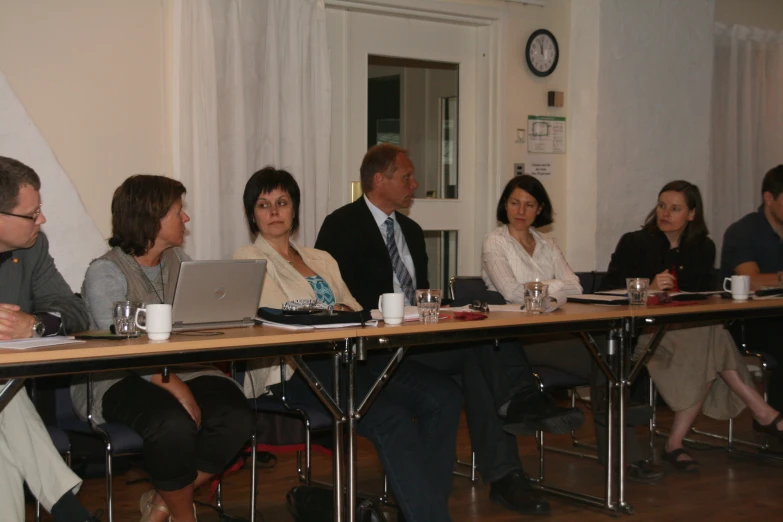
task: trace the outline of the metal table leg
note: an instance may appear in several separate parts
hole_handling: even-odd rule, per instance
[[[347,435],[347,461],[346,465],[347,473],[347,511],[346,522],[355,522],[356,504],[356,428],[357,417],[354,404],[356,387],[355,379],[356,363],[356,356],[352,351],[350,345],[346,351],[346,365],[345,372],[347,376],[346,404],[348,432]]]
[[[342,522],[344,519],[343,472],[344,451],[343,448],[343,429],[345,416],[341,418],[334,416],[334,452],[333,456],[334,512],[334,522]],[[343,355],[338,353],[333,355],[333,383],[334,387],[333,391],[335,403],[339,406],[341,398],[341,364]]]
[[[295,356],[287,357],[288,362],[298,370],[324,405],[333,416],[334,436],[333,468],[334,500],[334,522],[343,522],[345,518],[344,449],[344,428],[347,418],[345,412],[341,407],[341,390],[343,373],[342,368],[344,360],[350,363],[353,358],[348,356],[349,339],[345,339],[345,349],[332,354],[332,368],[333,388],[331,397],[324,386],[306,363],[301,356]]]
[[[5,407],[13,398],[19,390],[23,387],[25,380],[24,378],[13,378],[15,379],[10,379],[1,386],[0,391],[0,411],[2,411]]]

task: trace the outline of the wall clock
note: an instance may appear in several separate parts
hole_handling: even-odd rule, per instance
[[[559,57],[559,49],[557,41],[553,34],[549,31],[545,29],[540,29],[533,32],[528,39],[525,50],[525,56],[527,64],[532,73],[540,77],[544,77],[550,75],[555,69],[558,63]]]

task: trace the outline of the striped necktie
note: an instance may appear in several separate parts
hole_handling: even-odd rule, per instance
[[[415,295],[415,291],[410,273],[401,259],[394,236],[394,220],[390,217],[383,223],[386,227],[386,246],[393,266],[394,272],[406,297],[406,301],[411,305],[416,305]]]

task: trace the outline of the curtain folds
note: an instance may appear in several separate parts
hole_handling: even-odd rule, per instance
[[[184,183],[188,191],[186,209],[192,218],[186,249],[195,259],[227,259],[237,247],[249,241],[242,202],[243,186],[252,173],[267,165],[288,170],[298,181],[301,191],[299,242],[313,245],[319,227],[327,213],[331,96],[324,0],[173,0],[171,31],[172,64],[171,99],[173,175]]]
[[[722,236],[727,227],[744,215],[756,209],[761,203],[760,187],[763,176],[771,168],[783,162],[780,153],[783,148],[783,32],[765,30],[735,25],[716,24],[712,103],[712,171],[710,191],[711,201],[709,218],[714,238],[720,252]]]

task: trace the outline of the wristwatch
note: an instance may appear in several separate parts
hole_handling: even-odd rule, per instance
[[[41,318],[37,315],[33,315],[35,321],[32,327],[32,337],[37,338],[42,337],[45,332],[45,326]]]

